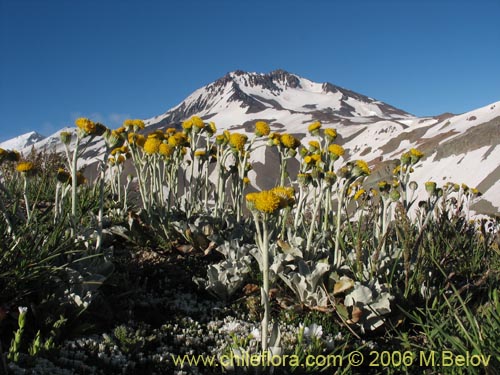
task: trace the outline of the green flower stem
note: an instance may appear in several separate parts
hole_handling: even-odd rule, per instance
[[[80,137],[77,137],[73,154],[70,171],[72,176],[72,207],[71,212],[73,221],[76,222],[77,211],[76,206],[77,208],[77,165],[78,153],[80,142]]]
[[[96,253],[99,253],[101,251],[102,243],[103,222],[104,200],[104,189],[106,173],[108,162],[109,154],[109,150],[107,147],[103,157],[102,163],[101,161],[100,166],[100,170],[99,193],[99,200],[98,223],[98,227],[96,245]]]
[[[29,224],[31,217],[31,212],[28,197],[27,193],[28,183],[28,178],[26,174],[28,172],[24,172],[23,174],[24,184],[23,189],[23,193],[25,204],[27,215],[27,221]]]
[[[267,221],[268,217],[265,215],[262,222],[263,228],[262,249],[261,247],[262,255],[262,262],[263,268],[262,272],[263,276],[262,299],[262,303],[264,307],[264,316],[262,322],[262,332],[261,337],[262,351],[266,352],[268,348],[268,327],[270,315],[269,287],[269,237],[268,232]]]
[[[311,246],[315,227],[316,221],[316,217],[320,208],[323,196],[326,190],[326,185],[325,185],[321,187],[319,197],[317,197],[311,220],[311,222],[307,238],[306,248],[305,253],[309,253]]]
[[[296,231],[298,227],[299,223],[299,220],[301,216],[302,211],[302,207],[305,201],[306,196],[304,188],[301,184],[299,187],[299,198],[295,213],[294,224],[294,230]]]
[[[345,180],[342,188],[338,197],[337,215],[336,220],[336,231],[335,240],[334,259],[333,263],[335,268],[339,268],[341,264],[340,240],[341,216],[343,202],[346,190],[349,184],[349,180]]]

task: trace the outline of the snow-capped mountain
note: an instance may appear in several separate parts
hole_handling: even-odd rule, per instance
[[[301,124],[315,120],[346,125],[353,123],[372,122],[384,119],[389,120],[394,119],[411,118],[410,114],[384,103],[328,83],[316,83],[281,70],[277,70],[267,74],[247,73],[240,71],[230,73],[212,83],[197,90],[177,106],[160,116],[147,120],[147,124],[169,125],[173,123],[179,123],[190,116],[197,115],[215,122],[225,128],[243,125],[249,121],[261,118],[272,122],[274,126],[285,126],[288,131],[304,132]]]
[[[44,139],[45,137],[34,131],[33,131],[0,143],[0,148],[7,149],[11,149],[20,150],[25,149]]]
[[[365,159],[373,169],[371,180],[388,178],[396,160],[404,152],[414,147],[424,152],[426,156],[415,169],[414,177],[420,185],[431,179],[441,185],[448,181],[467,184],[478,188],[484,195],[472,208],[477,211],[498,214],[500,208],[500,101],[460,115],[444,114],[437,116],[420,118],[377,100],[328,83],[317,83],[282,70],[278,70],[267,74],[251,73],[235,71],[195,91],[178,105],[161,115],[146,120],[146,132],[173,126],[180,127],[181,122],[194,115],[215,123],[219,132],[226,130],[253,133],[255,121],[266,120],[273,131],[293,133],[305,144],[311,139],[307,133],[307,126],[318,119],[326,127],[335,127],[339,135],[337,140],[346,150],[345,159]],[[271,172],[277,170],[277,157],[273,149],[264,147],[252,154],[253,170],[249,176],[258,188],[268,188],[276,184],[276,176]],[[32,144],[38,149],[48,148],[62,151],[58,133]],[[81,163],[91,163],[99,156],[103,146],[103,141],[97,141],[88,147]],[[22,143],[3,146],[11,140],[3,143],[0,147],[23,149]]]

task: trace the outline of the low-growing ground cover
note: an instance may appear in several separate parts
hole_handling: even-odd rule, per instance
[[[0,369],[13,373],[162,373],[166,374],[275,373],[494,373],[500,362],[500,256],[497,218],[472,218],[467,207],[481,193],[465,184],[439,185],[431,180],[421,187],[411,178],[413,169],[425,155],[413,148],[401,156],[389,180],[369,181],[370,166],[362,160],[344,161],[345,151],[336,141],[336,130],[314,122],[308,129],[311,140],[306,143],[287,133],[271,133],[268,123],[256,122],[254,137],[227,131],[217,135],[216,125],[195,117],[183,123],[181,128],[143,134],[144,123],[128,119],[120,129],[112,130],[86,119],[77,120],[77,132],[60,134],[66,148],[65,155],[30,154],[22,158],[13,150],[0,150],[1,239],[0,260]],[[251,154],[271,146],[281,161],[274,188],[258,192],[251,188]],[[88,182],[77,168],[79,156],[93,137],[102,137],[106,143],[95,181]],[[288,163],[292,158],[301,162],[298,175],[289,176]],[[125,164],[130,162],[136,173],[124,176]],[[425,199],[417,193],[425,188]]]

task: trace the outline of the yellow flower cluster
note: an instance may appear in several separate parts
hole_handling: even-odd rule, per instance
[[[0,148],[0,163],[1,163],[4,161],[11,161],[16,162],[20,160],[20,153],[14,150],[7,150]]]
[[[168,144],[172,147],[177,147],[181,146],[181,147],[185,146],[188,142],[188,138],[187,137],[184,133],[180,132],[176,132],[168,137]]]
[[[145,125],[143,121],[139,119],[126,119],[123,123],[122,127],[127,131],[132,131],[136,132],[145,128]]]
[[[410,164],[412,165],[417,163],[424,155],[422,152],[414,148],[411,148],[410,151],[403,153],[401,157],[401,163],[402,165],[406,165]]]
[[[310,165],[314,164],[318,167],[320,162],[321,164],[321,155],[319,154],[311,154],[313,155],[308,155],[304,157],[304,163],[309,166]]]
[[[192,116],[190,119],[186,120],[182,123],[182,128],[188,131],[194,126],[195,127],[199,130],[203,129],[205,126],[204,122],[203,121],[200,117],[196,116]]]
[[[129,133],[128,136],[128,141],[129,145],[131,145],[143,148],[146,141],[146,139],[144,135],[135,133]]]
[[[258,136],[268,136],[270,133],[270,127],[266,122],[262,121],[257,121],[255,125],[255,134]]]

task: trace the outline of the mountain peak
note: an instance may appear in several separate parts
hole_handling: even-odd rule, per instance
[[[0,143],[0,148],[6,149],[17,150],[21,150],[34,144],[46,138],[35,131],[32,131],[27,133],[20,135],[16,137]]]

